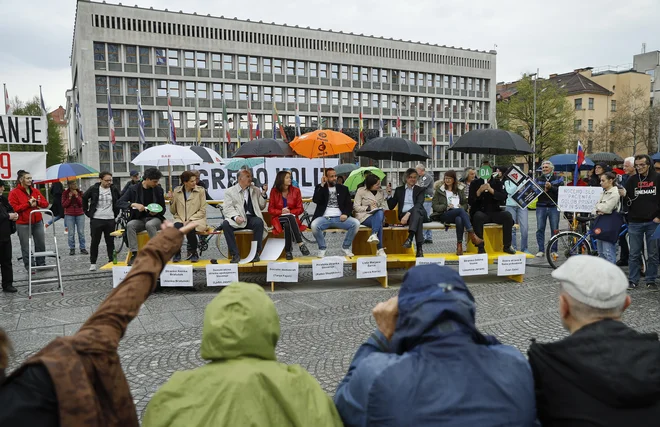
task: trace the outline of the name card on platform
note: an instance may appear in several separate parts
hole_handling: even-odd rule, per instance
[[[424,265],[428,265],[435,264],[443,266],[445,265],[445,258],[416,258],[416,266]]]
[[[509,256],[502,256],[498,257],[498,276],[502,276],[517,275],[525,274],[526,266],[526,259],[525,255],[513,255]]]
[[[113,288],[116,288],[125,278],[130,271],[132,267],[128,266],[117,266],[112,268],[113,284]]]
[[[488,274],[488,254],[476,254],[478,255],[459,256],[459,274],[462,276],[466,276],[483,275]]]
[[[357,271],[356,275],[357,279],[368,278],[376,278],[383,277],[387,276],[387,257],[364,257],[357,259]]]
[[[160,283],[162,287],[193,287],[193,269],[192,265],[174,265],[168,264],[163,270],[160,276]]]
[[[238,264],[210,264],[206,266],[206,273],[207,285],[208,287],[221,286],[226,286],[234,282],[239,281],[238,272]]]
[[[344,257],[329,257],[318,260],[312,260],[313,280],[324,280],[344,277]]]
[[[281,263],[277,262],[273,262],[268,264],[267,271],[267,282],[298,282],[299,266],[298,262]]]

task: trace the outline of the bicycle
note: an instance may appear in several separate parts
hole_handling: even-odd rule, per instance
[[[130,219],[130,209],[126,209],[121,211],[115,219],[115,231],[110,234],[114,237],[114,245],[116,253],[119,254],[125,246],[128,247],[128,242],[126,230],[127,229],[127,225]]]

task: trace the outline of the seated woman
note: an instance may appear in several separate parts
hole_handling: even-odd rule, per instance
[[[175,188],[171,195],[170,210],[174,218],[174,227],[179,229],[191,221],[195,221],[197,224],[196,228],[191,230],[187,233],[188,249],[187,260],[194,262],[200,261],[197,252],[198,240],[195,232],[207,230],[206,217],[206,193],[204,187],[197,185],[197,177],[195,173],[191,171],[184,171],[180,177],[182,185]],[[178,262],[182,259],[180,249],[173,257],[173,262]]]
[[[466,229],[470,239],[475,246],[478,246],[484,242],[474,232],[467,209],[468,206],[463,184],[457,182],[456,171],[450,170],[444,174],[444,183],[436,189],[432,203],[433,212],[431,216],[432,220],[446,223],[452,223],[456,225],[457,246],[456,255],[463,255],[463,243],[464,229]]]
[[[293,239],[298,244],[300,252],[305,256],[309,256],[310,252],[302,240],[302,233],[306,228],[297,217],[304,212],[302,202],[302,198],[300,190],[292,185],[292,178],[290,171],[279,171],[276,176],[274,186],[271,190],[268,211],[271,216],[271,224],[273,228],[273,235],[280,235],[284,230],[286,260],[293,260],[292,247]]]
[[[375,174],[369,174],[364,181],[364,186],[358,189],[355,196],[353,208],[355,217],[362,224],[372,228],[372,235],[366,240],[370,243],[377,243],[377,256],[386,256],[382,243],[383,238],[382,234],[383,230],[384,214],[384,210],[388,208],[384,193],[381,189],[380,184],[380,180]]]

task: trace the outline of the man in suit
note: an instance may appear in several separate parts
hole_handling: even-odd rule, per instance
[[[337,175],[334,169],[330,168],[325,170],[322,183],[316,186],[313,198],[316,208],[311,226],[312,232],[318,244],[319,249],[318,257],[323,258],[327,248],[323,232],[327,229],[336,228],[347,230],[343,244],[342,249],[346,256],[350,257],[354,256],[351,249],[353,240],[359,230],[360,222],[351,216],[353,209],[353,203],[348,189],[345,185],[337,184]]]
[[[238,229],[249,229],[253,231],[253,241],[257,241],[257,253],[252,262],[260,261],[259,255],[262,249],[263,236],[266,225],[263,218],[262,211],[266,206],[267,192],[266,184],[260,189],[253,185],[252,174],[249,170],[244,169],[239,172],[237,184],[227,189],[224,196],[224,212],[225,220],[222,225],[223,230],[231,258],[231,263],[238,263],[241,259],[234,232]]]
[[[411,248],[413,241],[416,241],[416,257],[423,257],[423,251],[422,246],[424,241],[423,230],[423,224],[427,219],[426,209],[424,207],[425,189],[416,185],[418,177],[417,171],[411,167],[405,173],[405,185],[396,188],[392,197],[392,186],[388,184],[387,190],[388,194],[388,204],[390,211],[398,206],[398,217],[402,225],[408,225],[409,235],[403,246],[405,248]]]

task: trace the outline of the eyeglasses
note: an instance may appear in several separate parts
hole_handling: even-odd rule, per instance
[[[112,183],[113,181],[111,178],[110,180],[104,179],[103,182],[105,182]]]
[[[645,163],[646,164],[635,164],[635,168],[639,169],[642,168],[648,167],[649,165]]]

